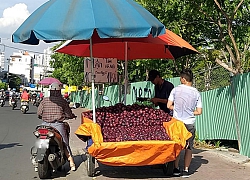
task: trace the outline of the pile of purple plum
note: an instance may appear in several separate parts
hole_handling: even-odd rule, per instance
[[[155,109],[151,107],[142,105],[135,104],[131,105],[126,105],[119,103],[113,106],[97,108],[96,111],[96,121],[101,127],[102,132],[104,140],[104,142],[109,142],[132,141],[157,140],[170,140],[170,139],[163,126],[163,122],[166,122],[170,121],[172,117],[167,113],[159,109]],[[83,113],[83,115],[91,120],[94,112],[91,111]]]

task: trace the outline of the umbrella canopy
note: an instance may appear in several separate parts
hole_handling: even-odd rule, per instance
[[[39,84],[44,85],[51,85],[53,83],[63,84],[57,79],[52,77],[47,77],[49,78],[45,78],[39,82]]]
[[[39,44],[39,40],[42,40],[46,42],[52,42],[62,40],[80,40],[84,39],[86,40],[91,38],[94,30],[96,30],[100,38],[108,38],[139,37],[146,37],[150,34],[157,36],[164,33],[165,26],[159,21],[149,12],[144,8],[133,0],[49,0],[32,13],[14,33],[12,36],[12,41],[18,43],[30,44],[35,45]]]
[[[66,40],[90,40],[90,56],[93,61],[92,50],[92,39],[93,31],[96,30],[100,38],[117,38],[140,37],[147,37],[150,33],[154,37],[165,33],[165,26],[144,8],[133,0],[50,0],[41,6],[30,15],[12,35],[12,41],[16,43],[21,43],[33,45],[37,45],[41,39],[45,42],[52,42]],[[93,121],[96,122],[95,115],[95,98],[94,75],[93,66],[91,66],[92,95]]]
[[[88,41],[84,40],[79,40],[67,41],[59,47],[56,51],[57,52],[78,56],[86,57],[90,56],[92,52],[93,57],[104,58],[116,58],[121,60],[125,60],[125,78],[124,101],[126,105],[127,78],[127,60],[142,59],[146,58],[150,59],[154,58],[155,59],[161,58],[170,59],[174,59],[185,55],[198,53],[198,51],[194,48],[187,42],[183,39],[174,33],[169,30],[166,30],[166,33],[154,38],[150,35],[145,38],[123,38],[101,39],[95,31],[92,37],[93,43],[91,52],[89,47],[90,45]]]
[[[166,29],[166,33],[154,38],[150,35],[145,38],[121,38],[103,39],[99,38],[98,34],[95,31],[92,37],[93,43],[92,47],[93,51],[93,57],[104,58],[116,58],[122,60],[126,60],[125,57],[129,60],[138,59],[155,59],[162,58],[171,59],[175,59],[186,55],[195,54],[199,52],[186,41],[171,31]],[[85,57],[89,57],[90,55],[89,41],[85,40],[69,40],[60,46],[56,51],[61,53],[78,56]]]

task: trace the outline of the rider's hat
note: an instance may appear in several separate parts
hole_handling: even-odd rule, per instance
[[[61,90],[62,89],[61,84],[57,83],[52,83],[50,86],[50,91],[53,90],[51,91],[56,90]]]

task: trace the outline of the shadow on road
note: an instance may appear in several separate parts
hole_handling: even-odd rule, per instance
[[[97,167],[95,172],[95,176],[103,176],[113,178],[120,178],[139,179],[158,178],[167,178],[166,174],[165,176],[162,168],[153,168],[153,166],[109,166],[102,164],[98,162],[98,167]]]
[[[37,114],[37,112],[27,112],[24,114]]]
[[[98,165],[98,166],[95,170],[95,177],[102,176],[108,177],[111,178],[121,178],[138,179],[159,178],[169,178],[168,176],[164,175],[163,170],[162,168],[151,168],[154,166],[108,166],[103,164],[97,161]],[[199,155],[202,152],[206,150],[194,149],[193,152],[193,156],[192,161],[190,167],[190,173],[192,174],[196,172],[202,165],[203,164],[207,164],[209,161],[207,159],[203,159],[203,156]],[[180,169],[183,169],[184,161],[184,151],[182,151],[181,154],[180,165]]]
[[[202,152],[206,151],[207,150],[195,149],[193,151],[193,156],[192,161],[190,167],[190,173],[192,174],[196,172],[197,172],[197,171],[202,165],[203,164],[208,164],[209,161],[207,159],[203,159],[203,156],[202,155],[198,155]],[[182,151],[182,156],[184,156],[184,154]]]
[[[76,168],[78,168],[81,164],[82,163],[86,161],[86,159],[87,159],[85,155],[78,155],[73,157],[75,162]],[[69,168],[69,165],[68,166]]]
[[[19,143],[11,143],[9,144],[0,144],[0,151],[2,149],[15,147],[16,146],[24,146]]]
[[[11,110],[16,111],[20,111],[20,108],[16,108],[12,109],[11,107]]]
[[[70,169],[69,162],[66,162],[63,166],[63,167],[62,171],[58,171],[57,173],[53,173],[52,176],[52,178],[56,178],[65,177],[69,174],[70,174]],[[86,156],[84,155],[78,155],[73,157],[75,162],[76,168],[78,168],[81,164],[82,163],[86,160]]]

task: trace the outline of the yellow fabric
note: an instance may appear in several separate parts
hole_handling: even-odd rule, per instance
[[[116,166],[141,166],[148,165],[161,164],[175,160],[179,153],[184,148],[186,144],[186,140],[190,138],[193,135],[189,132],[188,132],[183,122],[177,120],[173,118],[170,122],[165,122],[163,126],[164,126],[171,140],[161,141],[156,140],[146,141],[135,141],[113,142],[103,142],[103,138],[100,126],[96,123],[91,122],[91,120],[83,117],[83,122],[76,131],[75,134],[79,135],[92,136],[93,141],[94,143],[89,147],[88,152],[100,162],[107,165]]]
[[[179,144],[184,148],[186,144],[186,140],[189,139],[192,135],[186,128],[183,122],[178,120],[174,118],[172,118],[171,121],[167,122],[164,122],[163,125],[165,128],[167,133],[171,139]]]
[[[70,92],[77,91],[77,86],[71,86],[70,88]]]

